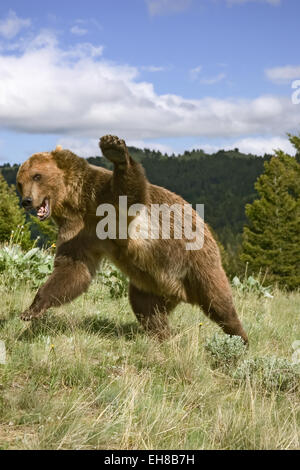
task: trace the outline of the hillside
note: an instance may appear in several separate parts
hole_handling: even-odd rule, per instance
[[[205,346],[220,329],[197,309],[184,304],[178,306],[171,318],[173,333],[169,341],[162,343],[144,333],[139,327],[126,298],[110,299],[109,289],[99,280],[93,283],[88,293],[70,304],[51,311],[41,320],[33,324],[22,322],[17,315],[32,301],[33,292],[25,285],[7,289],[4,284],[7,277],[6,272],[0,279],[0,293],[3,307],[0,314],[0,335],[6,346],[7,364],[0,366],[1,397],[0,402],[0,449],[238,449],[299,449],[300,411],[299,392],[290,389],[293,377],[290,363],[293,351],[292,344],[300,335],[299,321],[300,293],[287,294],[276,290],[272,299],[234,291],[236,305],[249,335],[251,347],[245,355],[238,358],[238,364],[231,364],[229,355],[222,354],[222,362],[215,367]],[[239,380],[234,379],[235,372],[263,357],[265,366],[263,370],[253,371],[250,376]],[[279,368],[274,367],[275,357]]]

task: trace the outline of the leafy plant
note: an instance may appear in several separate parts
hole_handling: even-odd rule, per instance
[[[297,364],[293,364],[287,360],[289,359],[265,356],[266,357],[257,357],[252,359],[244,360],[243,362],[236,370],[233,374],[233,378],[239,381],[250,381],[251,383],[255,383],[269,391],[294,391],[299,388],[300,380],[300,366]]]
[[[247,277],[246,276],[242,282],[236,275],[232,280],[232,284],[239,292],[243,293],[247,293],[252,292],[264,297],[269,298],[273,298],[273,296],[270,292],[271,288],[270,286],[266,287],[261,284],[259,280],[251,276]]]
[[[210,339],[206,342],[205,347],[206,350],[209,354],[211,361],[213,367],[217,367],[222,369],[226,371],[233,367],[235,367],[238,361],[246,354],[247,348],[242,339],[238,336],[231,336],[219,334],[217,333]]]
[[[15,288],[16,284],[29,283],[32,288],[36,288],[39,287],[53,270],[53,256],[48,252],[35,247],[25,253],[19,245],[8,244],[0,247],[0,274],[2,282],[9,288]]]
[[[109,288],[110,297],[114,299],[120,298],[127,295],[128,289],[128,281],[125,275],[119,270],[106,261],[102,264],[102,268],[99,274],[100,279],[101,279],[103,284]]]

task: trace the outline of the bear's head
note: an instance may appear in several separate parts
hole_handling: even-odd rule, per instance
[[[48,219],[51,215],[59,217],[63,216],[64,208],[65,204],[71,202],[72,190],[79,173],[82,177],[82,169],[79,171],[80,166],[86,167],[87,163],[68,150],[64,150],[59,146],[52,152],[37,153],[33,155],[21,165],[17,175],[17,188],[22,197],[22,205],[27,210],[35,209],[40,222]]]

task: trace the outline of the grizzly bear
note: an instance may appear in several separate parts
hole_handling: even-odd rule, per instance
[[[126,196],[128,207],[137,204],[150,209],[151,205],[178,206],[183,207],[187,203],[179,196],[161,187],[150,184],[145,175],[142,165],[132,159],[124,141],[114,136],[107,135],[101,138],[99,144],[104,156],[114,164],[113,171],[91,165],[84,159],[58,146],[53,152],[35,154],[22,164],[17,175],[17,187],[22,197],[23,207],[28,210],[35,209],[40,220],[45,220],[51,216],[59,227],[54,270],[47,281],[38,291],[31,306],[20,316],[24,320],[31,320],[42,316],[47,309],[71,301],[87,290],[103,258],[108,258],[129,277],[129,301],[137,318],[144,328],[162,338],[168,336],[168,314],[181,302],[199,305],[207,316],[218,324],[228,335],[239,335],[247,344],[248,340],[234,307],[230,285],[222,266],[218,247],[208,227],[203,221],[204,239],[203,246],[198,249],[186,250],[186,239],[173,236],[166,238],[161,236],[161,226],[159,230],[159,237],[115,236],[97,236],[97,228],[100,218],[96,208],[103,204],[113,206],[118,220],[124,216],[119,209],[119,196]],[[141,231],[146,221],[145,215],[128,216],[128,223],[136,220]],[[192,210],[193,228],[199,215]],[[174,213],[169,226],[175,232]]]

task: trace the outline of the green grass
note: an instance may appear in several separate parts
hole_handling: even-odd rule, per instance
[[[196,308],[182,303],[171,316],[173,332],[171,339],[162,343],[144,333],[139,327],[129,306],[127,298],[112,300],[107,287],[95,282],[89,292],[71,304],[49,312],[43,319],[32,324],[22,322],[17,315],[28,306],[34,293],[25,287],[11,291],[1,284],[0,339],[6,343],[7,363],[0,366],[0,448],[7,449],[294,449],[300,448],[300,393],[293,391],[268,390],[254,381],[235,382],[231,374],[211,363],[205,344],[219,329]],[[287,293],[275,291],[273,299],[260,298],[254,294],[235,294],[236,305],[250,339],[250,349],[241,360],[265,356],[275,356],[291,360],[293,341],[300,339],[300,293]]]

